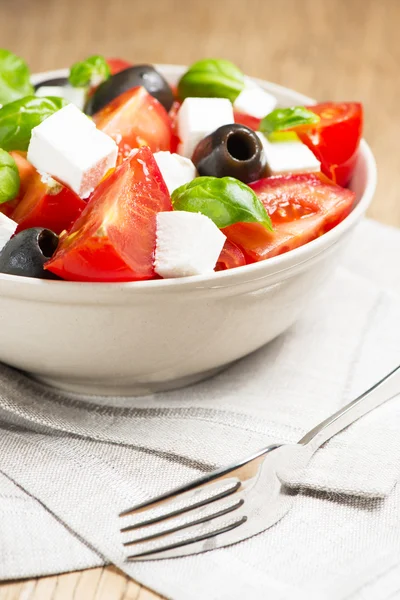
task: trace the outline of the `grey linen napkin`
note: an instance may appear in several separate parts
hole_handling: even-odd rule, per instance
[[[146,564],[125,564],[116,514],[126,507],[271,442],[298,440],[304,432],[400,362],[400,277],[392,274],[400,248],[400,233],[367,221],[359,228],[341,266],[331,282],[292,329],[271,344],[212,379],[186,389],[145,398],[125,399],[82,398],[53,391],[2,365],[0,372],[0,512],[6,511],[10,518],[0,523],[0,578],[19,577],[79,568],[111,561],[140,581],[171,598],[265,598],[269,592],[273,598],[388,598],[400,589],[400,492],[396,484],[400,469],[400,403],[395,399],[336,437],[317,453],[305,475],[289,484],[303,488],[290,514],[271,530],[238,545],[196,557]]]

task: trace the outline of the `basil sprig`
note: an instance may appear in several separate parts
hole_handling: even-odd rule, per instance
[[[29,96],[7,104],[0,109],[0,147],[7,151],[14,150],[19,150],[23,151],[27,150],[29,143],[32,129],[38,125],[49,116],[68,104],[63,98],[57,97],[42,97]]]
[[[178,84],[178,95],[182,100],[188,97],[216,97],[227,98],[233,103],[245,86],[244,74],[230,61],[221,59],[203,59],[193,64],[180,80]]]
[[[179,187],[172,194],[172,204],[174,210],[194,212],[199,212],[209,217],[220,229],[238,222],[255,222],[264,225],[267,229],[272,230],[270,218],[264,206],[251,188],[242,182],[232,177],[219,178],[215,177],[204,176],[196,178],[190,182]]]
[[[303,106],[297,106],[289,108],[280,108],[276,109],[263,118],[258,129],[265,134],[269,135],[275,132],[290,129],[302,125],[314,124],[318,123],[320,119],[318,115],[307,109]]]
[[[0,106],[19,99],[25,96],[33,94],[33,88],[30,82],[30,77],[29,70],[24,60],[6,49],[0,49]]]
[[[111,74],[110,68],[105,58],[99,55],[94,55],[83,61],[75,63],[70,69],[69,82],[73,87],[85,87],[91,85],[98,85],[108,79]]]
[[[11,155],[4,150],[0,149],[0,204],[14,199],[18,195],[20,184],[20,178],[18,169],[15,161]]]

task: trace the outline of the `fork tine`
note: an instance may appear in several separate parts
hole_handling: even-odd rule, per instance
[[[119,516],[122,517],[128,516],[133,513],[139,513],[154,507],[178,496],[180,497],[187,492],[190,492],[210,484],[216,480],[222,479],[218,471],[217,471],[192,481],[189,483],[174,489],[164,494],[152,498],[151,500],[140,503],[120,513]],[[233,469],[225,470],[223,477],[227,477],[232,471],[236,470],[236,465]]]
[[[169,519],[202,507],[231,495],[238,491],[241,486],[241,481],[234,481],[234,485],[222,491],[211,496],[208,496],[197,502],[185,505],[180,507],[158,515],[121,528],[120,531],[123,533],[131,531]],[[169,505],[173,507],[176,503],[176,500],[183,501],[187,498],[194,498],[191,491],[187,497],[186,493],[173,498],[168,502],[164,500],[164,505],[167,510]],[[207,489],[205,485],[203,489]],[[198,488],[200,491],[201,487]]]
[[[290,507],[292,502],[292,494],[288,495],[277,471],[281,466],[283,460],[292,459],[291,446],[277,444],[269,446],[240,462],[210,474],[184,486],[121,513],[122,516],[132,515],[131,522],[122,531],[133,532],[134,539],[125,538],[124,546],[135,551],[127,557],[127,561],[139,561],[158,560],[200,553],[236,543],[268,528],[280,520]],[[274,460],[265,460],[266,455],[276,451]]]
[[[149,541],[155,540],[177,532],[193,526],[202,524],[230,513],[238,509],[244,504],[244,500],[241,499],[233,505],[227,507],[192,521],[181,524],[166,530],[159,531],[155,533],[123,543],[124,546],[130,546]]]
[[[155,560],[158,558],[167,558],[168,552],[183,547],[198,543],[215,537],[219,535],[230,531],[247,522],[247,516],[242,516],[233,522],[223,526],[218,529],[201,534],[189,539],[179,540],[174,543],[136,553],[128,556],[126,561],[144,560],[148,559]]]
[[[170,499],[185,493],[196,489],[206,485],[216,480],[221,480],[240,468],[254,461],[269,452],[278,448],[280,444],[275,444],[260,450],[253,455],[237,463],[215,471],[204,476],[196,479],[182,486],[180,486],[166,493],[160,495],[149,500],[138,504],[128,509],[121,512],[118,516],[123,517],[149,509]]]

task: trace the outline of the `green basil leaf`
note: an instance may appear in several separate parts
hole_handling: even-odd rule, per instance
[[[22,59],[11,52],[4,49],[0,49],[0,106],[19,99],[25,96],[33,94],[33,88],[30,82],[30,77],[29,70],[26,64]]]
[[[174,210],[194,212],[199,212],[209,217],[220,229],[238,222],[255,222],[264,225],[267,229],[272,230],[270,218],[264,206],[252,189],[242,182],[232,177],[225,177],[221,178],[204,176],[196,178],[190,182],[179,187],[172,193],[172,203]]]
[[[290,108],[280,108],[276,109],[263,118],[258,129],[263,133],[268,135],[274,132],[285,130],[301,125],[314,124],[318,123],[320,119],[318,115],[307,109],[303,105]]]
[[[20,184],[20,178],[18,169],[15,161],[11,155],[4,150],[0,149],[0,204],[14,199],[18,195]]]
[[[41,98],[33,96],[28,96],[24,98],[10,103],[0,108],[0,147],[7,151],[14,150],[27,150],[29,143],[32,129],[38,125],[44,120],[60,109],[68,104],[63,98],[55,97],[45,97]]]
[[[229,61],[221,59],[203,59],[193,64],[180,80],[178,84],[178,95],[182,100],[188,97],[217,97],[228,98],[232,103],[245,87],[244,75],[234,64]]]
[[[105,58],[99,55],[94,55],[83,61],[75,63],[70,70],[69,81],[72,86],[77,87],[83,87],[91,85],[98,85],[109,78],[111,74],[110,68]]]

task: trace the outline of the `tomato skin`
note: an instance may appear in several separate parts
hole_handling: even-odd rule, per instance
[[[363,124],[363,111],[361,103],[332,103],[328,102],[306,107],[320,117],[320,122],[312,126],[301,126],[295,129],[301,140],[310,148],[321,163],[321,171],[334,182],[344,187],[348,185],[353,174],[356,163],[358,149],[362,134]]]
[[[306,107],[319,116],[321,120],[317,125],[305,125],[293,128],[303,142],[310,148],[321,163],[321,171],[334,182],[344,187],[348,185],[354,172],[357,158],[357,152],[362,135],[363,121],[363,112],[362,105],[356,102],[344,103],[327,102]],[[255,131],[259,130],[261,120],[234,110],[235,123],[240,123]]]
[[[128,68],[132,66],[132,63],[120,58],[106,58],[107,62],[110,68],[111,74],[112,75],[113,75]]]
[[[254,131],[258,131],[262,119],[259,119],[255,117],[236,111],[234,111],[234,122],[240,124],[244,125],[248,127]]]
[[[134,87],[120,95],[92,117],[98,128],[112,137],[117,143],[119,147],[119,163],[126,158],[132,149],[148,145],[153,152],[171,149],[171,140],[172,136],[171,121],[164,107],[142,87]]]
[[[244,254],[242,250],[235,244],[227,239],[221,252],[216,265],[215,270],[217,271],[226,270],[237,267],[242,266],[246,264],[246,259]]]
[[[54,256],[44,267],[65,280],[87,282],[125,282],[134,280],[135,276],[133,272],[108,240],[96,239],[93,234],[86,242],[84,246],[77,251],[73,251],[63,256],[59,255],[64,251],[64,242],[69,238],[67,237],[61,242],[59,248]]]
[[[11,218],[12,214],[18,205],[18,204],[28,188],[32,180],[37,173],[36,169],[26,159],[27,152],[17,151],[11,151],[10,154],[15,160],[18,170],[20,178],[20,187],[17,196],[13,200],[0,204],[0,212]]]
[[[11,218],[18,223],[16,233],[32,227],[42,227],[47,228],[59,234],[64,230],[68,230],[86,206],[86,202],[80,198],[70,189],[58,182],[54,182],[51,184],[43,182],[39,173],[35,172],[34,178],[32,179],[28,188],[12,214]]]
[[[167,188],[149,147],[142,147],[121,164],[110,176],[103,180],[93,193],[85,209],[75,223],[67,236],[63,236],[57,251],[45,267],[62,278],[73,281],[87,281],[118,282],[148,279],[155,277],[153,258],[156,240],[156,213],[172,210],[171,200]]]
[[[14,159],[16,163],[18,170],[20,178],[20,187],[18,195],[18,198],[22,198],[26,192],[30,184],[35,177],[37,173],[35,168],[26,158],[27,154],[26,152],[18,151],[11,151],[10,154]]]
[[[264,205],[271,218],[274,231],[270,232],[261,225],[254,223],[237,223],[222,230],[228,239],[242,248],[247,260],[256,261],[263,260],[283,253],[298,247],[318,237],[334,227],[344,219],[350,212],[354,202],[355,194],[332,183],[324,175],[316,174],[301,174],[264,178],[250,185]]]
[[[171,122],[171,129],[172,133],[171,142],[171,153],[176,153],[180,142],[180,139],[178,135],[177,120],[177,114],[182,104],[179,100],[175,100],[168,114]]]

